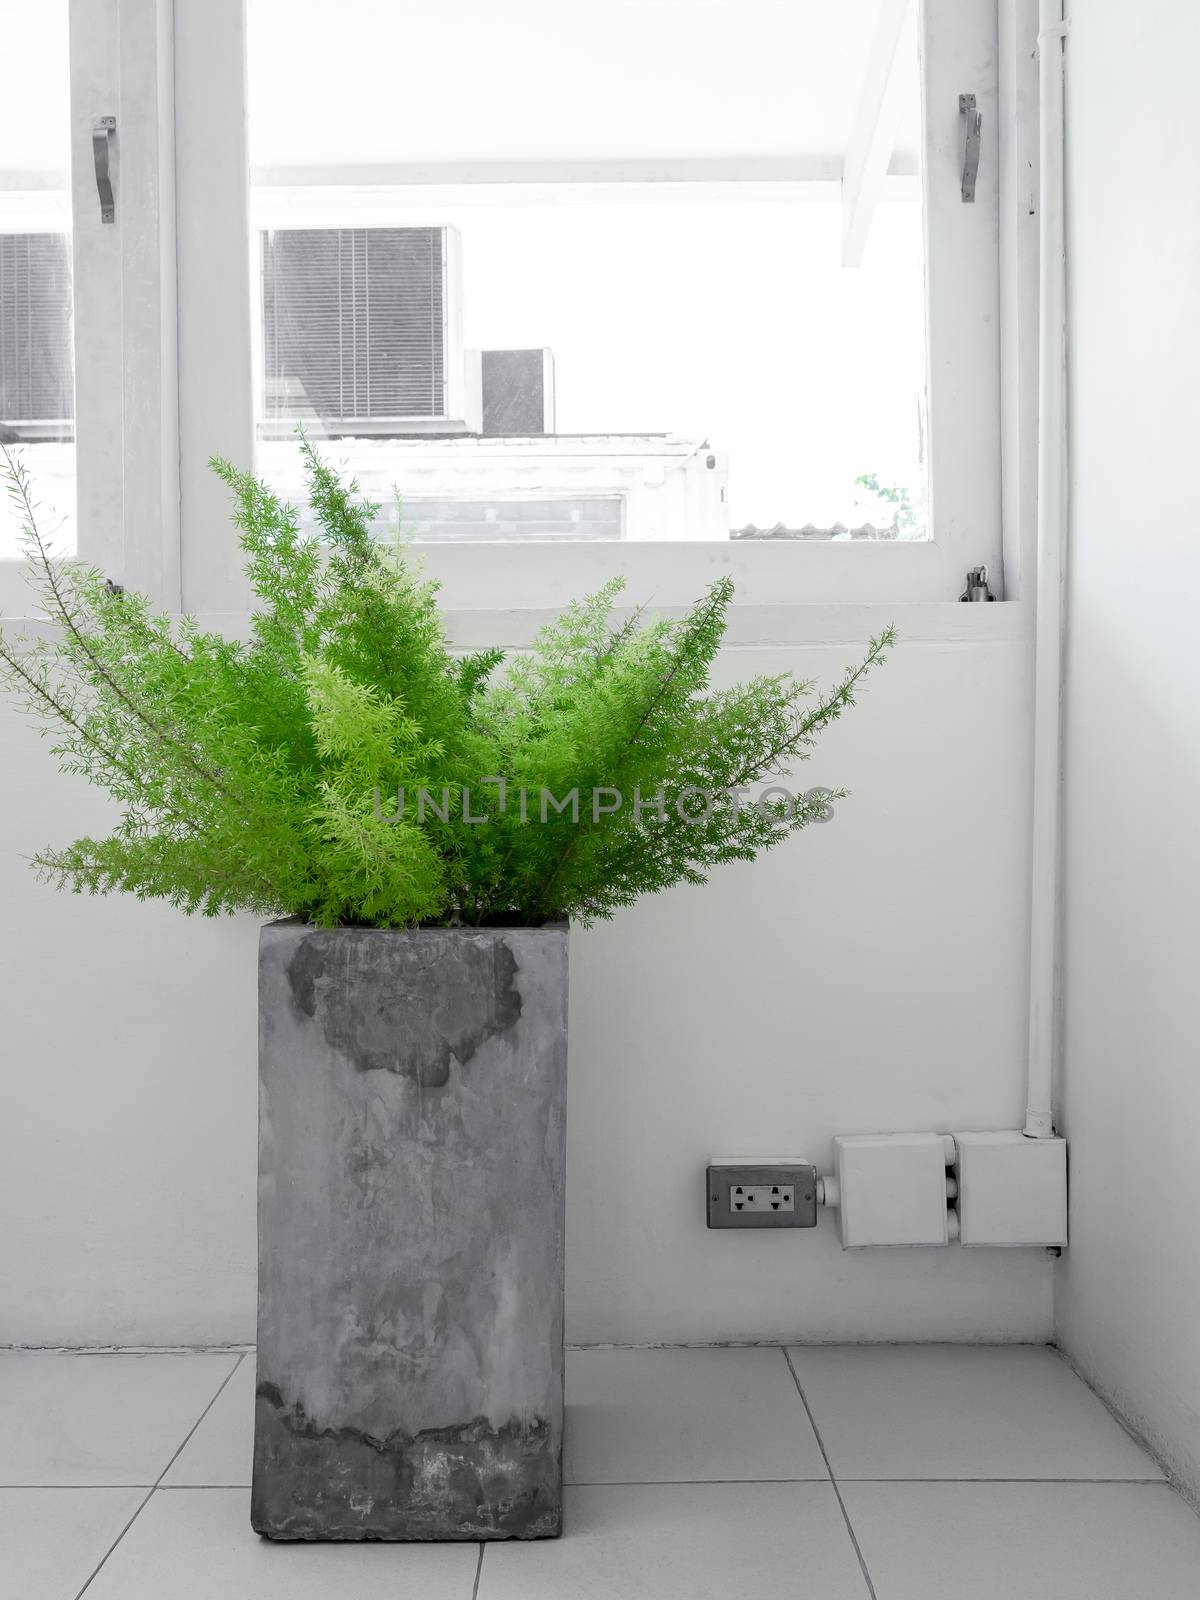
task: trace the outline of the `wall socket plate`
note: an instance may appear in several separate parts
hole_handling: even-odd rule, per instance
[[[817,1224],[816,1169],[812,1164],[799,1159],[780,1159],[752,1160],[715,1158],[706,1168],[706,1214],[708,1228],[812,1228]]]

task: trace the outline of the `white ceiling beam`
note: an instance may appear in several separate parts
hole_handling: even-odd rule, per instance
[[[893,152],[902,109],[902,75],[897,68],[913,45],[916,0],[880,0],[875,30],[868,53],[859,100],[843,165],[842,180],[843,266],[859,267],[875,210],[880,199]]]

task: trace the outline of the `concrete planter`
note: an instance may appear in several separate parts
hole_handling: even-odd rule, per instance
[[[279,1540],[463,1540],[552,1537],[561,1532],[564,1149],[566,1072],[567,929],[322,930],[291,920],[264,927],[260,945],[260,1120],[258,1356],[252,1522],[258,1533]]]

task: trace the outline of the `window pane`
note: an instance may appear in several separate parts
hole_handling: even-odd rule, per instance
[[[325,439],[381,506],[379,524],[424,539],[922,538],[926,535],[924,233],[916,160],[919,96],[915,35],[905,44],[895,154],[860,267],[842,266],[841,165],[875,27],[877,4],[739,3],[542,6],[343,7],[333,40],[309,0],[250,0],[250,109],[258,262],[260,463],[288,494],[301,497],[293,427]],[[453,115],[447,115],[446,80],[396,65],[433,56],[455,61]]]
[[[69,80],[66,0],[45,0],[37,6],[8,7],[4,25],[4,49],[0,54],[0,439],[24,453],[55,549],[65,554],[74,550],[74,406],[69,175]],[[7,496],[0,505],[0,558],[19,554],[18,519]]]
[[[339,0],[335,15],[319,0],[248,0],[252,107],[249,154],[254,168],[461,162],[481,164],[546,158],[589,161],[732,157],[821,157],[830,176],[840,175],[880,0],[579,0],[392,0]],[[905,170],[915,170],[918,140],[915,56],[904,65],[910,80],[895,147]]]

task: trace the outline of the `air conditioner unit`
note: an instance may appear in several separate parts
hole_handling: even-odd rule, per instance
[[[462,341],[461,253],[457,231],[449,227],[275,229],[262,233],[263,348],[261,410],[265,435],[288,434],[298,423],[308,423],[316,432],[370,437],[469,431],[469,418]]]
[[[74,397],[71,310],[71,243],[67,234],[49,233],[0,234],[0,437],[11,441],[73,438]]]

